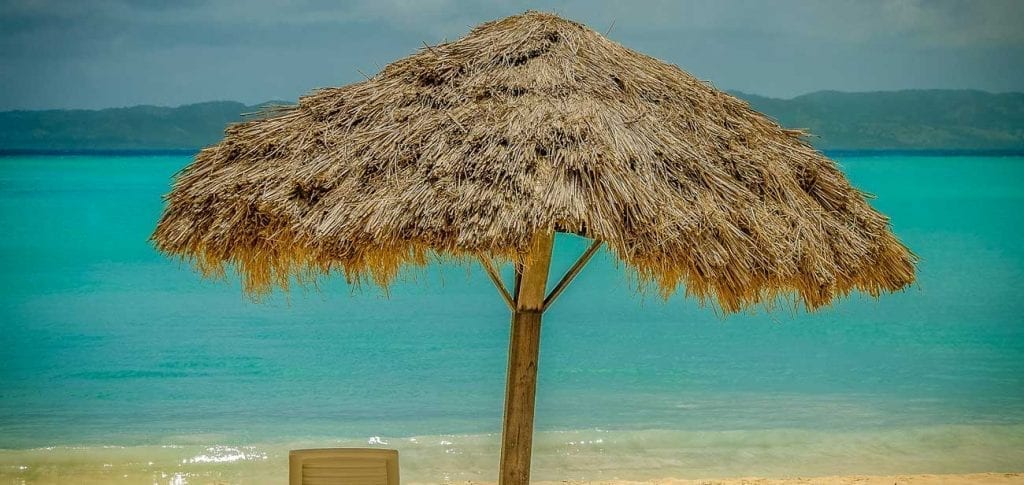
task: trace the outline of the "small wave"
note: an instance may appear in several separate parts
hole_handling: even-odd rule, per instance
[[[244,447],[214,446],[206,449],[205,453],[183,460],[182,463],[229,463],[241,461],[245,461],[266,460],[268,457],[266,452],[259,451],[252,447]]]

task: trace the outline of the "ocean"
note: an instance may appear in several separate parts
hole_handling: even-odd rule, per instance
[[[105,154],[94,155],[12,154],[0,158],[0,480],[5,483],[119,481],[126,483],[283,483],[289,448],[376,445],[400,449],[403,480],[424,483],[496,479],[509,313],[480,267],[446,263],[410,271],[386,293],[373,287],[349,288],[340,277],[253,303],[242,294],[238,280],[205,281],[189,265],[159,255],[148,242],[173,174],[190,162],[188,154]],[[906,291],[873,299],[856,294],[817,314],[789,308],[725,316],[679,294],[667,300],[641,288],[607,253],[601,251],[546,315],[542,336],[533,477],[538,480],[585,479],[1024,471],[1024,157],[955,154],[843,153],[835,155],[856,186],[878,197],[871,203],[891,217],[896,234],[921,257],[918,283]],[[589,244],[574,236],[557,237],[551,284]]]

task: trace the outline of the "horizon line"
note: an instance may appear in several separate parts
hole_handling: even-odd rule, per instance
[[[786,101],[790,101],[807,96],[824,93],[847,94],[872,94],[918,92],[973,92],[994,95],[1001,95],[1024,94],[1024,90],[1012,91],[993,91],[976,88],[908,88],[904,89],[853,91],[831,89],[821,89],[790,97],[778,97],[765,95],[734,89],[723,89],[726,94],[752,96],[767,99]],[[112,106],[97,108],[56,107],[52,108],[0,108],[0,113],[23,112],[68,111],[98,111],[124,109],[144,107],[173,109],[204,104],[223,103],[237,103],[249,108],[275,104],[294,105],[298,100],[290,100],[272,99],[253,104],[248,104],[242,101],[227,99],[214,99],[210,100],[189,102],[176,105],[167,105],[142,103],[131,105]],[[315,88],[310,91],[318,89],[323,88]]]

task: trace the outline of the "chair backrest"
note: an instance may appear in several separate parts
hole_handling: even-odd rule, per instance
[[[292,450],[289,455],[289,485],[399,485],[398,450],[351,448],[336,448],[334,449],[316,449]]]

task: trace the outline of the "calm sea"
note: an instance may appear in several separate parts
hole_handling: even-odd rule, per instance
[[[242,296],[237,280],[204,281],[188,266],[162,257],[147,243],[173,175],[191,159],[181,156],[4,156],[0,164],[0,478],[46,480],[65,475],[139,483],[202,482],[214,478],[243,483],[282,482],[288,448],[317,446],[387,446],[401,449],[404,479],[427,482],[496,478],[509,313],[480,268],[441,264],[410,273],[386,295],[374,288],[352,289],[335,277],[316,291],[296,291],[255,304]],[[685,477],[999,471],[1024,471],[1024,157],[873,155],[841,154],[838,159],[856,186],[876,195],[875,206],[892,217],[896,233],[922,258],[919,283],[905,292],[876,300],[855,296],[815,315],[787,309],[724,317],[679,295],[665,302],[654,294],[638,294],[627,272],[602,252],[550,310],[543,331],[534,475],[536,479]],[[588,243],[572,237],[558,238],[552,280],[565,270]]]

